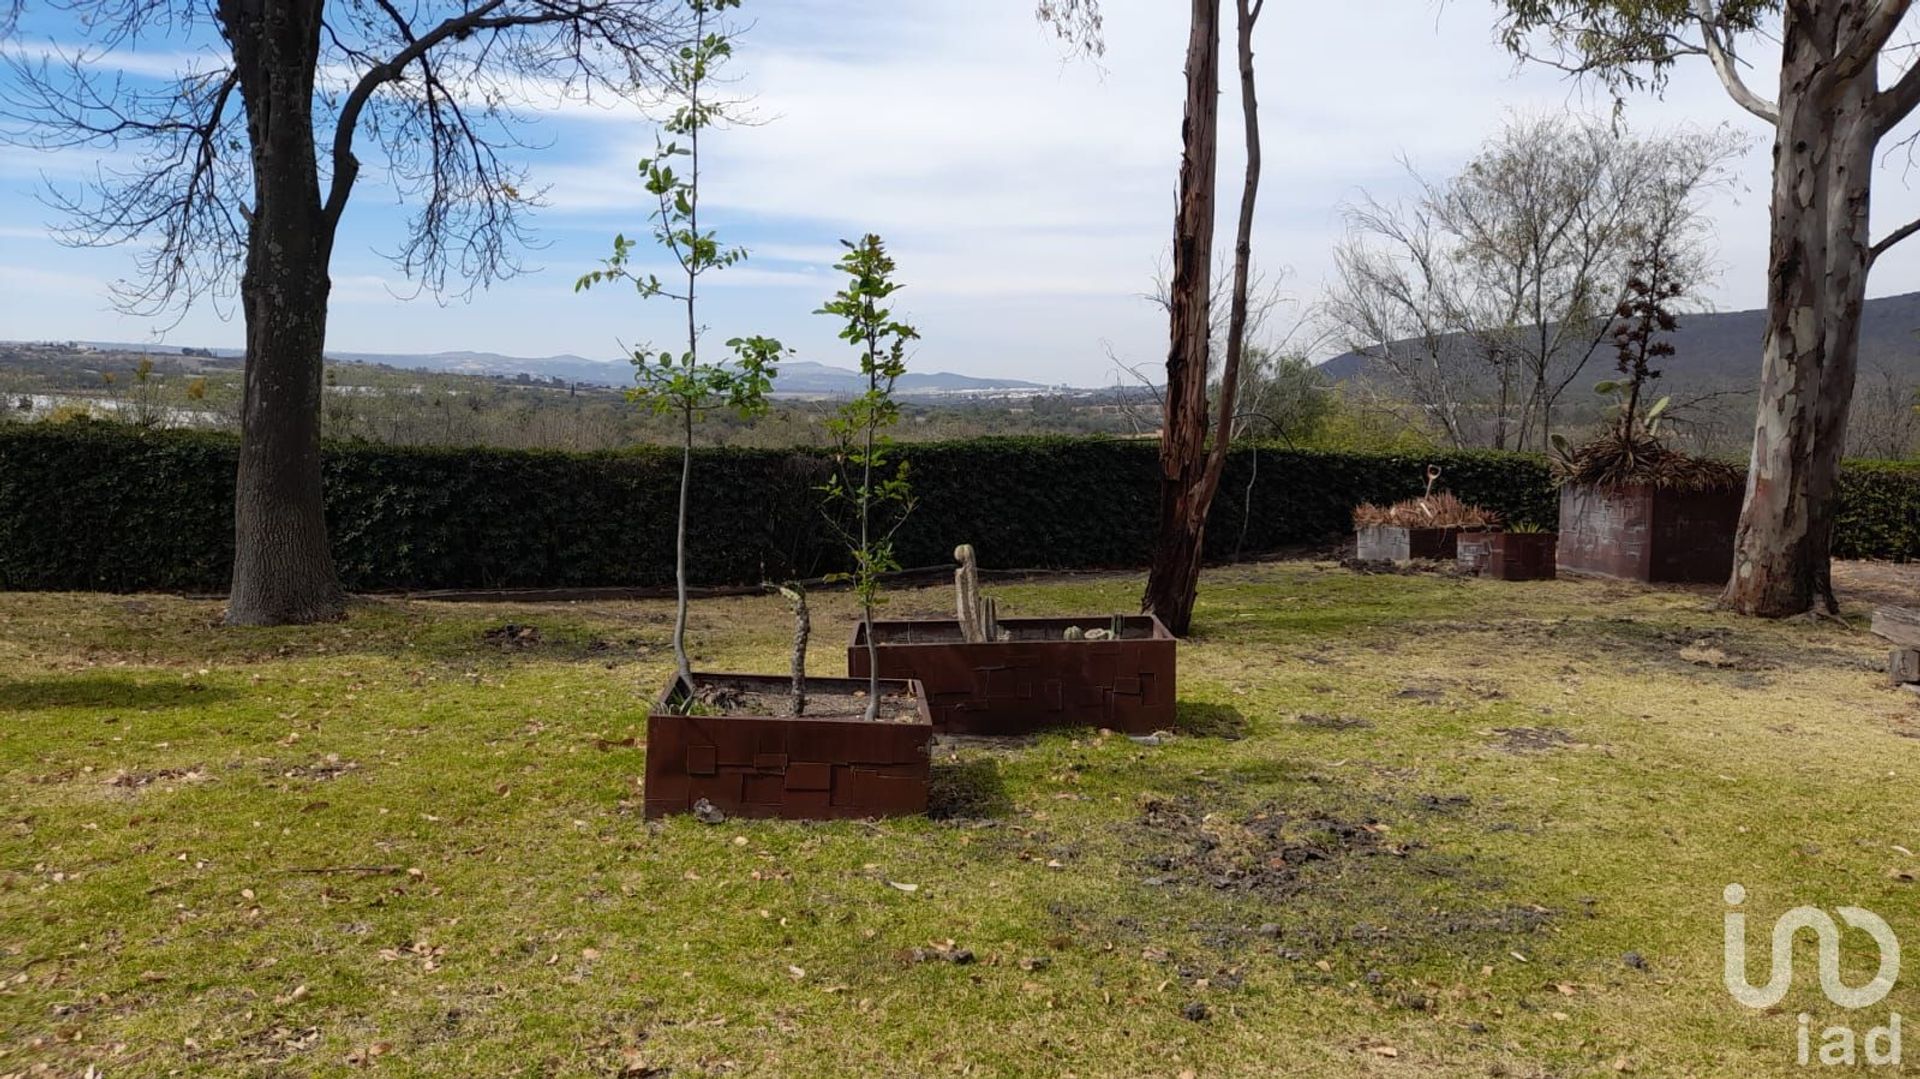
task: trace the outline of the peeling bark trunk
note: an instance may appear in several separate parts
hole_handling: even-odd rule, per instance
[[[1203,555],[1205,507],[1194,503],[1206,465],[1207,385],[1211,320],[1210,302],[1216,178],[1219,76],[1219,0],[1193,0],[1186,66],[1187,94],[1182,129],[1184,147],[1179,181],[1169,305],[1171,332],[1160,455],[1161,473],[1157,539],[1142,609],[1158,616],[1176,636],[1188,633]]]
[[[1742,613],[1773,617],[1800,614],[1830,595],[1829,566],[1836,486],[1857,369],[1859,329],[1871,249],[1868,221],[1873,154],[1877,139],[1872,111],[1878,82],[1873,64],[1849,79],[1833,77],[1832,43],[1847,39],[1849,16],[1830,5],[1805,12],[1789,4],[1785,27],[1774,170],[1768,312],[1754,440],[1732,576],[1724,593],[1726,605]]]
[[[325,217],[315,160],[312,101],[320,35],[321,4],[315,0],[271,4],[226,0],[218,7],[222,32],[232,44],[250,135],[256,206],[249,212],[248,256],[241,287],[247,346],[235,505],[235,557],[227,622],[234,624],[295,624],[340,617],[345,605],[330,553],[324,515],[319,436],[332,229]]]

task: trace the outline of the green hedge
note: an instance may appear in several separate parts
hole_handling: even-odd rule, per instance
[[[1839,480],[1839,508],[1836,516],[1833,555],[1842,558],[1873,558],[1910,561],[1920,557],[1920,469],[1910,463],[1861,461],[1846,463]]]
[[[678,453],[652,448],[593,454],[351,445],[328,446],[324,467],[334,550],[344,582],[355,590],[663,584],[670,581]],[[0,426],[0,588],[223,591],[231,562],[231,504],[236,442],[231,436],[79,423]],[[1043,437],[905,445],[919,504],[898,540],[900,561],[909,566],[946,563],[956,543],[973,542],[989,566],[1048,568],[1130,567],[1144,564],[1155,524],[1157,457],[1148,442]],[[1237,451],[1229,464],[1209,528],[1209,551],[1215,558],[1322,542],[1347,532],[1349,509],[1360,501],[1387,502],[1419,493],[1428,463],[1441,465],[1446,488],[1514,519],[1550,523],[1558,511],[1543,460],[1519,454],[1469,453],[1395,456],[1266,449]],[[827,465],[818,452],[711,449],[697,455],[691,573],[699,584],[725,584],[818,575],[845,565],[816,495]],[[1850,467],[1844,482],[1838,553],[1904,559],[1920,554],[1920,471],[1874,464]]]

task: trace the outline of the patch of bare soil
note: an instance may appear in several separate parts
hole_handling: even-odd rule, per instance
[[[1460,578],[1471,577],[1475,574],[1461,570],[1455,561],[1418,559],[1403,562],[1346,557],[1340,563],[1342,568],[1364,575],[1397,575],[1410,576],[1429,575]]]
[[[1296,721],[1302,726],[1319,730],[1340,731],[1372,728],[1375,724],[1363,718],[1343,715],[1301,714]]]
[[[480,635],[486,643],[505,649],[525,650],[538,647],[541,642],[541,631],[537,625],[510,623],[487,629]]]
[[[1445,857],[1380,820],[1337,812],[1266,807],[1243,813],[1209,812],[1196,799],[1181,797],[1147,803],[1137,824],[1144,846],[1154,852],[1142,861],[1143,883],[1156,888],[1193,888],[1225,905],[1212,919],[1188,923],[1211,951],[1234,952],[1251,945],[1289,961],[1313,962],[1336,949],[1359,948],[1370,958],[1386,961],[1426,954],[1438,940],[1463,952],[1501,954],[1513,948],[1513,937],[1541,932],[1554,916],[1549,908],[1494,898],[1501,882],[1479,870],[1471,857]],[[1434,795],[1420,804],[1424,812],[1471,813],[1469,797]],[[1149,952],[1158,950],[1152,926],[1122,917],[1113,928],[1147,940]],[[1191,917],[1208,918],[1212,899],[1188,904]]]
[[[359,770],[361,766],[358,762],[342,759],[336,754],[330,754],[325,757],[304,763],[287,766],[277,763],[270,764],[267,769],[271,775],[284,778],[320,782],[328,781]]]
[[[1295,814],[1272,808],[1257,811],[1242,819],[1200,812],[1190,801],[1153,801],[1144,807],[1141,823],[1148,831],[1173,838],[1171,851],[1148,858],[1148,867],[1162,874],[1154,879],[1164,884],[1169,878],[1209,885],[1217,889],[1256,893],[1275,900],[1289,896],[1304,888],[1303,873],[1312,864],[1382,856],[1405,856],[1406,848],[1382,842],[1387,829],[1374,820],[1352,820],[1317,814]]]
[[[1496,728],[1493,733],[1500,736],[1502,748],[1512,753],[1525,753],[1544,752],[1567,747],[1575,744],[1574,736],[1564,729],[1552,727],[1516,727],[1512,728]]]
[[[1835,561],[1832,565],[1832,577],[1835,590],[1842,602],[1850,606],[1856,604],[1869,608],[1882,605],[1911,606],[1920,605],[1920,563],[1897,563],[1870,561]]]
[[[695,692],[693,714],[772,717],[793,715],[791,696],[783,692],[767,692],[756,684],[737,681],[701,678]],[[825,690],[809,687],[806,697],[805,715],[811,717],[856,717],[864,715],[869,700],[866,691]],[[921,721],[917,698],[904,693],[882,693],[875,717],[875,722],[896,723],[915,723]]]
[[[189,783],[203,782],[210,777],[203,768],[197,766],[189,769],[162,769],[154,771],[119,771],[108,779],[107,784],[111,788],[137,790],[145,788],[157,782],[174,781]]]

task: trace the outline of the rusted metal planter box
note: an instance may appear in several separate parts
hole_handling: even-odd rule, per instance
[[[860,715],[831,714],[799,716],[681,715],[669,711],[665,692],[649,713],[644,798],[648,819],[688,812],[702,798],[732,817],[816,820],[912,815],[927,811],[932,727],[925,689],[909,680],[883,680],[882,693],[910,693],[917,705],[915,722],[869,721]],[[769,695],[785,696],[791,680],[778,676],[697,674],[696,682],[721,681],[747,685]],[[840,693],[865,692],[866,680],[809,678],[810,691]]]
[[[954,621],[883,621],[875,623],[880,676],[915,679],[923,683],[938,732],[981,735],[1015,735],[1062,727],[1103,727],[1141,735],[1173,726],[1176,688],[1176,639],[1156,617],[1145,615],[1124,617],[1120,640],[1066,640],[1063,634],[1072,626],[1086,631],[1110,628],[1111,617],[1000,619],[999,628],[1011,634],[1011,640],[965,643]],[[868,673],[867,624],[856,624],[848,649],[848,672],[855,678]]]
[[[1356,528],[1356,559],[1364,561],[1454,560],[1457,556],[1457,543],[1461,530],[1457,528],[1408,528],[1396,526],[1365,526]]]
[[[1644,484],[1613,487],[1569,485],[1562,488],[1557,563],[1558,571],[1656,583],[1724,583],[1731,573],[1735,535],[1744,493],[1738,488],[1703,491],[1668,490]]]
[[[1558,536],[1552,533],[1527,533],[1497,532],[1488,534],[1488,552],[1483,572],[1485,576],[1507,581],[1551,580],[1557,577],[1556,566]],[[1467,541],[1462,538],[1463,549]]]

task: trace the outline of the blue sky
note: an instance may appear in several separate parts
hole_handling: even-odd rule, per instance
[[[754,253],[748,264],[713,277],[704,318],[717,336],[771,333],[821,363],[852,363],[814,308],[833,290],[837,239],[875,230],[890,240],[906,285],[898,306],[923,332],[912,367],[1094,386],[1115,381],[1114,358],[1152,365],[1164,353],[1164,322],[1143,298],[1164,260],[1178,158],[1185,5],[1163,0],[1106,0],[1109,53],[1099,66],[1068,59],[1031,17],[1031,0],[954,3],[883,0],[750,0],[734,68],[760,122],[710,138],[703,219]],[[1268,270],[1288,270],[1290,292],[1309,303],[1328,277],[1343,204],[1364,189],[1389,198],[1406,190],[1401,155],[1431,174],[1459,166],[1510,112],[1609,106],[1548,71],[1516,68],[1494,39],[1490,4],[1371,0],[1349,4],[1269,4],[1258,38],[1266,164],[1255,256]],[[529,356],[568,353],[611,359],[626,344],[671,338],[674,312],[615,290],[576,296],[570,283],[603,254],[614,231],[642,232],[646,210],[634,164],[653,145],[654,125],[636,109],[573,105],[538,115],[528,166],[550,203],[534,220],[542,247],[524,256],[532,272],[468,299],[422,297],[381,257],[404,213],[376,183],[357,190],[337,249],[329,346],[342,351],[413,352],[470,349]],[[66,250],[46,235],[56,218],[39,199],[41,183],[67,184],[93,166],[97,153],[42,154],[0,147],[0,339],[90,339],[237,346],[242,329],[210,306],[190,311],[175,326],[114,313],[107,286],[133,269],[128,250]],[[1664,100],[1634,98],[1627,117],[1640,130],[1726,122],[1755,136],[1735,190],[1714,207],[1723,272],[1711,295],[1719,308],[1758,306],[1764,295],[1768,147],[1758,123],[1729,103],[1703,64],[1683,70]],[[1874,216],[1880,233],[1920,211],[1903,154],[1884,163]],[[1876,268],[1873,295],[1920,289],[1920,241]],[[1222,227],[1229,230],[1238,188],[1237,116],[1230,93],[1223,122]],[[77,28],[43,22],[30,27],[25,44],[77,41]],[[121,59],[134,68],[165,67],[182,43]]]

